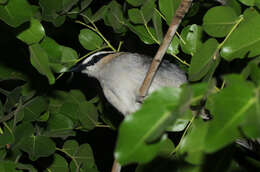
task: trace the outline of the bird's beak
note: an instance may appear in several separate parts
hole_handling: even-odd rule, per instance
[[[65,72],[79,72],[85,69],[86,67],[87,66],[81,63],[79,64],[77,64],[73,66],[67,71]]]

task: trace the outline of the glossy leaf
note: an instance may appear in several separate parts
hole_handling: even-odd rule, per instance
[[[145,27],[145,26],[140,25],[134,26],[130,24],[128,25],[131,31],[138,35],[139,38],[146,44],[151,44],[155,43],[155,41],[147,31]],[[154,36],[152,37],[156,37],[155,30],[153,28],[149,28],[151,33]]]
[[[157,40],[159,40],[161,42],[163,39],[163,34],[162,25],[162,21],[161,16],[157,13],[159,12],[154,11],[153,14],[152,20],[156,35]]]
[[[0,19],[2,20],[9,25],[13,27],[17,27],[26,22],[30,20],[32,16],[32,10],[31,5],[26,1],[28,0],[9,0],[7,4],[5,5],[0,5]]]
[[[178,8],[181,1],[182,0],[167,1],[169,0],[159,0],[159,7],[161,12],[165,17],[168,25],[169,25],[177,9]]]
[[[94,50],[100,48],[101,48],[101,47],[103,43],[102,37],[101,39],[98,35],[98,34],[89,29],[82,29],[80,32],[79,36],[79,40],[81,44],[85,49],[90,50]]]
[[[17,38],[21,40],[27,44],[29,45],[39,42],[45,35],[45,31],[39,20],[35,19],[32,18],[30,22],[30,24],[29,28],[28,28],[17,35]]]
[[[35,161],[36,160],[41,157],[45,157],[49,156],[55,152],[55,149],[56,147],[54,143],[50,138],[43,136],[36,136],[32,135],[32,136],[26,138],[22,140],[21,144],[20,145],[20,149],[28,153],[31,160]]]
[[[34,133],[34,129],[33,125],[29,122],[23,122],[17,126],[14,133],[15,139],[15,147],[19,147],[20,142],[21,143],[20,141],[25,138],[33,135]]]
[[[158,156],[163,157],[169,157],[175,148],[174,143],[168,138],[167,138],[163,145],[162,145],[160,150],[158,154]]]
[[[72,157],[77,149],[78,149],[79,145],[77,142],[78,141],[72,140],[67,140],[64,144],[62,149],[64,153],[65,152],[67,154],[68,154]]]
[[[62,54],[61,59],[61,61],[59,63],[55,64],[51,64],[53,69],[54,70],[58,73],[64,72],[69,70],[73,65],[75,65],[76,60],[78,59],[78,55],[76,51],[73,49],[69,47],[64,46],[60,46]]]
[[[232,8],[233,8],[233,9],[236,13],[238,15],[242,14],[241,13],[241,7],[240,3],[236,0],[228,0],[227,2],[226,0],[226,5]]]
[[[48,60],[49,58],[50,63],[60,63],[62,54],[62,49],[58,43],[54,40],[51,38],[47,36],[46,36],[40,44],[40,45],[45,51],[48,55]]]
[[[226,6],[219,6],[212,8],[206,12],[203,18],[203,28],[210,36],[217,37],[223,37],[227,35],[236,22],[238,17],[236,13],[233,9],[233,8]]]
[[[96,166],[92,150],[89,144],[81,144],[78,149],[74,150],[74,151],[73,155],[75,159],[77,163],[76,165],[75,162],[75,161],[73,161],[70,163],[70,167],[71,171],[77,171],[79,168],[85,171],[98,172],[98,170]]]
[[[73,158],[73,161],[71,161],[70,166],[71,171],[78,171],[80,170],[97,172],[98,171],[96,166],[91,147],[87,144],[83,144],[79,146],[77,142],[73,140],[69,140],[65,142],[63,146],[62,151],[69,155],[70,158]]]
[[[94,22],[98,21],[104,17],[106,14],[107,16],[108,8],[110,7],[105,5],[101,7],[96,13],[92,15],[90,19],[91,19],[92,22]]]
[[[181,33],[181,37],[182,37],[185,43],[185,45],[181,40],[181,47],[182,49],[185,53],[193,55],[199,48],[202,44],[202,27],[198,25],[194,24],[192,25],[190,25],[184,28]]]
[[[198,49],[198,50],[194,55],[192,58],[191,63],[189,70],[189,80],[191,81],[195,81],[199,80],[208,73],[208,72],[212,67],[216,61],[215,59],[218,58],[217,55],[217,50],[219,43],[218,45],[218,41],[212,38],[208,40]]]
[[[144,23],[144,21],[141,14],[140,10],[136,8],[133,8],[128,10],[128,14],[129,18],[131,21],[132,22],[136,24],[140,24]]]
[[[44,134],[50,137],[67,137],[75,134],[73,132],[74,125],[71,119],[61,114],[55,113],[53,114],[51,114],[51,116],[49,120],[48,120],[46,132]]]
[[[259,55],[260,51],[257,47],[259,47],[260,43],[259,39],[260,37],[260,24],[259,22],[260,18],[260,14],[257,12],[253,10],[246,10],[244,14],[244,19],[240,24],[236,30],[234,31],[226,42],[221,50],[221,56],[227,60],[230,61],[236,58],[244,58],[247,52],[249,57],[253,57]],[[250,27],[253,26],[255,27]]]
[[[147,24],[151,19],[153,15],[154,11],[155,5],[153,1],[149,0],[150,1],[145,1],[147,2],[143,4],[140,10],[136,8],[131,8],[133,9],[128,10],[128,15],[131,21],[136,24]]]
[[[40,73],[44,75],[48,78],[50,84],[54,84],[55,80],[54,76],[51,71],[49,66],[49,62],[47,53],[43,50],[39,44],[34,44],[30,46],[29,45],[30,55],[30,59],[32,64],[38,71]]]
[[[167,53],[172,54],[170,55],[175,55],[179,53],[179,49],[180,41],[177,36],[174,36],[168,48]]]
[[[83,0],[80,2],[80,6],[81,10],[85,9],[86,8],[90,5],[93,0]]]
[[[33,121],[37,120],[37,119],[41,114],[42,113],[47,110],[48,104],[48,103],[45,98],[41,97],[36,97],[28,102],[22,106],[21,110],[17,113],[20,113],[17,115],[21,115],[24,116],[23,119],[25,121]]]
[[[153,159],[158,152],[165,140],[165,137],[160,139],[158,142],[152,144],[151,142],[153,142],[159,138],[168,126],[174,122],[178,116],[178,114],[173,112],[178,104],[180,93],[180,88],[165,88],[155,92],[150,95],[145,101],[140,110],[131,115],[127,116],[121,124],[119,131],[118,143],[116,147],[115,156],[119,163],[123,165],[129,163],[135,162],[144,163],[149,161]],[[147,125],[141,125],[145,123]],[[129,133],[135,133],[134,135]]]
[[[254,89],[252,84],[244,81],[240,75],[236,75],[232,74],[234,75],[229,75],[224,78],[228,86],[220,92],[214,95],[211,95],[208,99],[206,106],[210,111],[213,116],[213,120],[210,121],[208,132],[206,138],[205,148],[207,152],[213,152],[220,149],[225,146],[233,142],[239,135],[238,127],[245,118],[250,108],[252,107],[256,100],[254,96]],[[230,108],[224,108],[228,106]]]
[[[90,130],[96,127],[96,126],[98,122],[98,114],[97,109],[93,104],[86,102],[82,102],[79,107],[79,118],[80,122],[84,129]]]
[[[106,25],[113,27],[114,31],[117,33],[123,33],[127,31],[125,25],[124,26],[125,20],[124,18],[122,6],[118,3],[114,0],[109,3],[109,9],[107,13],[108,14],[104,16],[104,21]]]
[[[203,162],[204,152],[205,143],[206,135],[208,131],[209,124],[208,122],[204,122],[201,118],[197,119],[191,124],[190,132],[189,130],[188,134],[184,137],[184,140],[179,144],[181,144],[180,149],[180,154],[181,154],[185,155],[185,160],[190,163],[193,164],[200,164]]]
[[[61,156],[58,154],[54,154],[54,158],[52,159],[54,159],[51,165],[49,165],[51,166],[47,168],[48,170],[48,172],[57,172],[62,171],[66,172],[64,171],[69,171],[68,166],[66,159]]]

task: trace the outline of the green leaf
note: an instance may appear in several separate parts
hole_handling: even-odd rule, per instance
[[[169,46],[167,50],[167,53],[172,54],[170,55],[175,55],[179,53],[179,49],[180,41],[177,36],[174,36],[172,40],[170,45]]]
[[[155,0],[149,0],[145,2],[142,6],[140,10],[141,14],[142,17],[144,22],[147,23],[151,20],[154,12],[154,8],[156,8],[154,1]]]
[[[18,104],[20,97],[21,99],[21,87],[17,87],[10,92],[3,90],[0,89],[1,93],[4,94],[5,95],[7,99],[6,100],[6,101],[4,105],[4,111],[8,113],[10,113],[12,109],[12,108],[17,107],[17,102]],[[6,92],[5,94],[2,92],[4,91]]]
[[[158,156],[163,157],[169,157],[175,148],[174,143],[172,142],[173,141],[167,138],[163,145],[161,147],[158,153]]]
[[[78,150],[79,144],[76,142],[78,141],[72,140],[67,140],[64,144],[62,149],[63,153],[64,151],[65,153],[70,155],[70,157],[73,157],[75,152],[76,152],[77,148]]]
[[[202,27],[198,25],[194,24],[192,25],[187,26],[182,30],[181,34],[181,38],[182,37],[185,43],[185,45],[181,40],[181,47],[183,51],[184,52],[188,54],[189,54],[193,55],[199,48],[202,44]]]
[[[133,0],[127,0],[127,2],[131,5],[136,7],[141,5],[146,1],[144,0],[137,0],[139,1]]]
[[[61,151],[66,153],[74,161],[71,161],[70,166],[71,171],[78,171],[81,169],[85,171],[91,171],[96,172],[97,170],[97,166],[96,168],[95,162],[92,151],[91,147],[87,144],[83,144],[79,146],[77,142],[73,140],[69,140],[65,142]]]
[[[244,19],[240,24],[237,29],[233,32],[223,46],[220,53],[223,58],[229,61],[230,61],[236,58],[244,58],[244,57],[248,52],[248,57],[253,57],[259,55],[260,53],[259,47],[260,43],[260,22],[259,24],[260,17],[259,13],[254,10],[246,10],[244,14]],[[250,27],[253,26],[255,27]]]
[[[180,4],[181,0],[175,0],[171,1],[165,0],[159,0],[159,8],[161,12],[165,17],[168,25],[170,24],[173,17],[176,11]]]
[[[106,15],[107,15],[108,10],[109,6],[105,5],[101,7],[96,13],[92,15],[90,19],[91,19],[92,22],[95,22],[101,19]]]
[[[89,50],[93,50],[101,48],[101,47],[103,43],[102,37],[101,39],[98,35],[98,34],[93,31],[89,29],[82,29],[80,32],[79,36],[79,40],[81,44],[85,49]]]
[[[216,57],[218,52],[217,53],[217,49],[219,44],[216,39],[210,38],[212,39],[207,40],[198,50],[194,55],[192,58],[191,63],[189,70],[189,80],[191,81],[195,81],[199,80],[207,74],[208,72],[212,67],[216,61],[215,59],[219,57]]]
[[[76,60],[78,59],[78,55],[76,51],[73,49],[69,47],[64,46],[60,46],[61,48],[62,54],[60,63],[56,64],[52,63],[51,65],[53,70],[59,73],[61,73],[67,71],[74,65],[75,65]]]
[[[156,35],[157,41],[158,39],[161,43],[163,39],[162,23],[161,16],[157,13],[159,12],[154,11],[153,13],[152,20]]]
[[[125,19],[124,19],[122,6],[118,3],[116,2],[118,1],[113,0],[113,1],[109,3],[109,12],[108,10],[107,15],[104,16],[104,21],[106,25],[113,27],[114,31],[117,33],[123,33],[127,31],[127,30],[124,24],[125,23]]]
[[[78,121],[79,115],[79,104],[75,103],[68,102],[64,102],[61,106],[59,110],[59,113],[68,117],[75,123]]]
[[[209,97],[206,104],[206,108],[210,110],[210,112],[213,116],[213,120],[209,122],[210,124],[206,138],[205,149],[208,152],[214,152],[231,143],[239,136],[239,132],[238,127],[243,121],[247,115],[248,111],[253,105],[256,101],[256,97],[253,97],[254,93],[254,88],[252,84],[243,80],[241,75],[237,75],[233,74],[234,75],[229,75],[224,78],[228,86],[222,90],[218,93],[210,96]]]
[[[70,166],[71,171],[78,171],[78,169],[82,169],[84,171],[89,172],[87,171],[94,172],[98,172],[98,170],[96,166],[92,150],[89,144],[81,144],[78,149],[74,149],[73,156],[75,160],[76,161],[71,161]],[[78,163],[75,163],[76,162]]]
[[[39,44],[34,44],[30,46],[29,45],[30,55],[30,59],[32,64],[38,71],[40,73],[44,75],[48,78],[50,84],[54,84],[55,82],[55,78],[50,69],[49,64],[48,56],[46,52],[44,50]]]
[[[20,142],[21,140],[34,134],[34,129],[33,125],[29,122],[23,122],[17,126],[14,133],[15,139],[15,143],[14,147],[19,147],[19,144],[22,142]]]
[[[60,63],[62,54],[62,49],[60,45],[54,40],[51,38],[47,36],[46,36],[40,44],[40,45],[45,51],[48,55],[50,63]]]
[[[144,22],[144,21],[141,14],[140,10],[136,8],[131,8],[133,9],[129,9],[128,12],[129,19],[134,23],[137,24],[143,24]]]
[[[10,67],[9,65],[5,65],[4,63],[0,63],[0,81],[3,80],[15,79],[26,80],[24,81],[28,80],[28,76],[23,72],[18,70],[18,69]]]
[[[17,35],[17,38],[21,40],[29,45],[36,43],[38,43],[45,35],[45,31],[39,20],[35,19],[32,18],[30,22],[30,24],[29,28],[26,29]]]
[[[82,102],[79,106],[79,119],[81,124],[84,129],[91,130],[96,127],[96,126],[98,122],[98,112],[96,107],[91,103],[84,101],[86,102]]]
[[[192,164],[199,164],[203,163],[204,151],[206,135],[208,130],[209,124],[208,122],[204,122],[201,118],[197,118],[199,119],[195,119],[195,120],[191,125],[190,131],[188,133],[184,138],[182,142],[181,140],[179,151],[180,154],[184,155],[186,161]]]
[[[239,0],[240,2],[248,6],[254,6],[255,2],[256,1],[258,0]]]
[[[210,8],[204,16],[203,19],[203,28],[206,32],[208,34],[211,36],[216,37],[223,37],[227,35],[235,24],[238,17],[238,16],[234,10],[233,9],[233,8],[226,6],[216,6],[218,7]]]
[[[232,8],[233,8],[234,11],[235,9],[236,14],[239,15],[241,14],[241,7],[240,3],[236,0],[228,0],[227,2],[226,0],[226,5]]]
[[[80,9],[82,10],[86,8],[90,5],[93,0],[82,0],[80,3]]]
[[[51,166],[47,168],[48,172],[54,172],[69,171],[68,166],[66,159],[61,156],[58,154],[54,154],[54,159],[51,165],[49,165]]]
[[[17,113],[20,113],[17,115],[21,115],[24,116],[23,120],[26,121],[34,121],[38,119],[41,114],[45,111],[46,111],[47,107],[48,107],[48,103],[46,99],[42,97],[36,97],[28,102],[22,106],[21,110]]]
[[[14,143],[15,139],[12,129],[5,123],[4,124],[3,133],[0,133],[0,148],[4,147],[8,144],[10,144]]]
[[[71,9],[73,5],[74,5],[79,1],[77,0],[60,0],[56,1],[50,0],[40,0],[39,3],[42,9],[42,15],[43,19],[47,21],[52,22],[57,26],[60,26],[65,20],[66,16],[61,16],[63,15]]]
[[[171,126],[166,130],[168,131],[175,132],[179,132],[184,130],[189,122],[189,120],[188,119],[184,119],[180,118],[178,119],[177,119],[173,126]]]
[[[50,64],[52,71],[59,73],[66,71],[72,66],[74,65],[78,57],[77,53],[74,49],[60,45],[57,43],[52,39],[48,37],[47,37],[42,41],[41,46],[46,52],[48,54],[48,58],[50,62]]]
[[[123,165],[134,162],[143,163],[147,162],[153,159],[159,151],[160,147],[164,144],[166,137],[161,138],[158,142],[151,144],[146,144],[149,142],[153,142],[159,138],[163,133],[168,126],[173,123],[177,119],[178,115],[177,113],[172,111],[176,110],[180,96],[181,89],[172,87],[173,88],[166,88],[159,91],[153,92],[145,101],[140,110],[131,115],[127,116],[121,124],[119,131],[119,135],[115,153],[115,156],[119,163]],[[130,133],[135,133],[134,135]]]
[[[21,142],[20,149],[28,153],[29,154],[29,158],[33,161],[34,161],[41,157],[45,157],[49,156],[55,152],[55,149],[56,147],[54,143],[50,138],[43,136],[36,136],[32,135],[32,136],[24,138]]]
[[[144,4],[143,5],[140,10],[136,8],[131,8],[133,9],[128,10],[128,15],[131,21],[136,24],[146,24],[150,21],[153,16],[155,5],[153,1],[151,0],[148,1]]]
[[[50,137],[67,137],[72,135],[70,134],[74,134],[72,130],[73,130],[74,126],[74,125],[71,119],[63,115],[58,113],[53,113],[55,114],[51,114],[51,116],[49,120],[48,120],[46,132],[43,134]]]
[[[9,0],[7,4],[5,5],[0,5],[0,19],[2,20],[9,25],[13,27],[17,27],[23,23],[28,21],[31,19],[32,15],[32,10],[31,5],[26,1],[28,0]]]
[[[140,25],[134,26],[130,24],[128,24],[128,26],[132,32],[133,32],[146,44],[152,44],[156,43],[155,40],[153,40],[151,36],[147,31],[145,27],[146,26]],[[154,38],[156,37],[155,30],[153,28],[149,28]]]

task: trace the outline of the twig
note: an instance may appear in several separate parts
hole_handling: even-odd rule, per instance
[[[142,102],[147,93],[152,81],[159,66],[165,53],[169,46],[173,37],[181,22],[183,18],[188,11],[191,5],[193,0],[182,0],[172,20],[168,30],[160,47],[156,54],[148,71],[141,87],[139,91],[139,101]]]

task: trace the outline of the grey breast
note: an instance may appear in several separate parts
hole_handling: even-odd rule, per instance
[[[98,79],[100,82],[103,89],[105,95],[112,105],[116,107],[119,111],[125,115],[134,112],[139,108],[140,108],[140,104],[136,101],[137,99],[138,91],[142,83],[151,63],[151,58],[146,56],[134,53],[127,53],[119,56],[114,59],[103,68]],[[186,78],[185,73],[181,70],[175,65],[168,62],[169,61],[164,60],[158,70],[153,81],[149,90],[148,94],[162,87],[178,87],[187,81]]]

